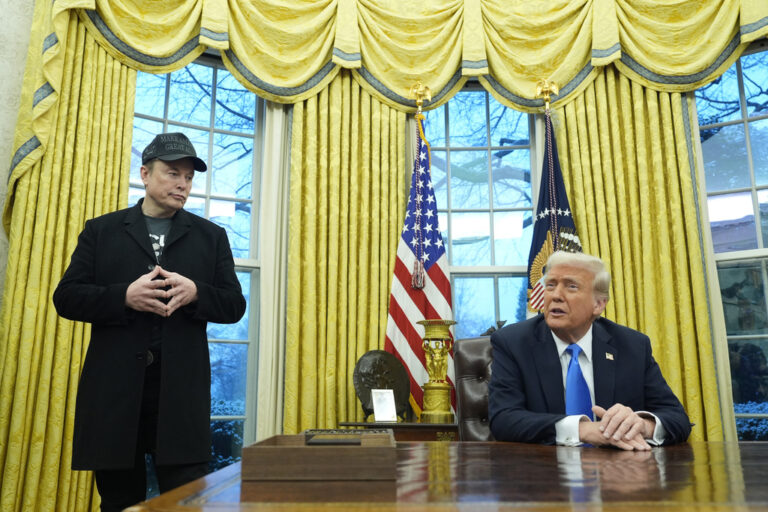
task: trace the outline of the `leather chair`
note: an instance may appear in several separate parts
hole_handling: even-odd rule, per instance
[[[488,385],[491,374],[491,365],[492,357],[490,339],[489,335],[476,338],[460,339],[454,345],[454,362],[459,438],[463,441],[494,441],[493,436],[490,431],[488,413]]]

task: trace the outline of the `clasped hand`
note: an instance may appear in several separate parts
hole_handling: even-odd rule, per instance
[[[168,317],[179,308],[192,302],[197,299],[197,288],[193,281],[177,273],[166,271],[158,265],[150,272],[141,276],[130,284],[126,292],[125,304],[134,310],[154,313],[164,317]]]
[[[650,446],[645,439],[652,437],[655,425],[655,419],[641,417],[629,407],[616,403],[607,410],[599,406],[593,406],[592,411],[599,420],[594,422],[586,421],[579,422],[579,433],[581,441],[596,446],[613,446],[626,450],[650,450]]]

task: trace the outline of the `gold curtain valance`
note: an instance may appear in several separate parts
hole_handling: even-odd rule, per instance
[[[416,105],[407,92],[417,79],[433,90],[427,110],[444,103],[473,75],[504,105],[528,112],[540,110],[543,100],[534,99],[536,82],[545,77],[560,85],[560,94],[552,101],[555,108],[564,106],[593,81],[599,68],[613,62],[620,73],[641,85],[664,92],[690,91],[719,76],[741,53],[748,43],[768,35],[768,1],[759,0],[554,0],[547,2],[496,0],[306,0],[164,0],[57,0],[35,4],[41,13],[32,35],[43,67],[37,68],[30,115],[15,142],[8,189],[12,195],[14,181],[44,154],[58,97],[70,17],[78,17],[92,36],[116,59],[134,69],[156,73],[179,70],[208,48],[219,49],[226,67],[248,88],[268,100],[292,104],[316,95],[344,68],[351,69],[352,77],[375,98],[401,111],[413,111]],[[3,219],[7,231],[9,223],[7,207]]]
[[[58,0],[57,7],[77,9],[81,18],[113,55],[132,67],[153,73],[178,69],[209,47],[221,50],[227,68],[253,91],[273,101],[294,102],[314,96],[343,68],[352,69],[354,78],[374,96],[396,108],[410,110],[415,106],[408,96],[409,87],[419,78],[435,92],[430,108],[447,101],[469,76],[477,76],[487,89],[506,105],[530,112],[542,105],[535,97],[535,83],[545,77],[561,85],[561,92],[555,103],[562,105],[594,79],[596,68],[614,62],[621,73],[646,86],[668,92],[690,91],[715,78],[738,56],[748,42],[768,35],[768,2],[757,0],[568,0],[541,2],[498,0],[390,0],[322,0],[295,2],[284,0],[172,0],[166,1]]]

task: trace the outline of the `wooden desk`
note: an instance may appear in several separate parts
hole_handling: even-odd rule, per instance
[[[454,423],[437,424],[421,423],[367,422],[341,422],[338,426],[348,428],[385,429],[392,429],[396,441],[458,441],[458,425]]]
[[[650,452],[623,452],[609,449],[553,447],[512,443],[422,442],[418,443],[398,443],[398,476],[391,495],[379,494],[349,503],[345,483],[320,481],[317,489],[324,493],[322,502],[310,503],[294,490],[267,489],[261,494],[249,493],[241,483],[238,463],[128,510],[139,511],[305,511],[352,510],[383,511],[488,511],[532,509],[540,512],[582,510],[650,512],[657,508],[703,512],[733,510],[768,510],[768,443],[693,443],[654,449]]]

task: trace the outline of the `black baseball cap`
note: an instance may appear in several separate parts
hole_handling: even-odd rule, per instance
[[[162,133],[157,135],[144,150],[142,154],[142,165],[154,159],[159,159],[165,161],[173,161],[185,158],[189,158],[193,161],[195,170],[202,172],[207,171],[207,167],[205,162],[197,157],[194,147],[186,135],[179,132],[173,133]]]

